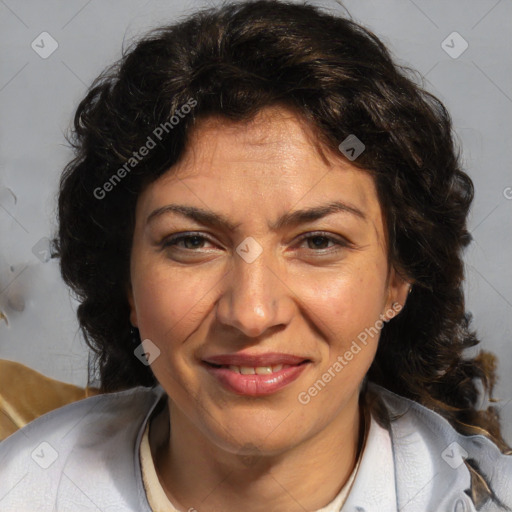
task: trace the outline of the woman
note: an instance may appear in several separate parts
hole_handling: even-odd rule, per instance
[[[79,298],[78,318],[89,345],[97,352],[103,394],[65,407],[39,418],[0,444],[2,510],[273,511],[439,511],[512,510],[512,461],[493,410],[478,411],[477,379],[492,393],[493,357],[484,353],[473,359],[464,358],[463,349],[478,344],[464,309],[462,249],[471,241],[465,223],[473,194],[471,179],[461,170],[453,142],[449,116],[440,102],[415,84],[391,59],[385,47],[373,34],[347,19],[332,17],[310,6],[263,0],[199,12],[182,22],[152,31],[96,80],[76,112],[72,142],[77,153],[60,181],[58,246],[63,277]]]

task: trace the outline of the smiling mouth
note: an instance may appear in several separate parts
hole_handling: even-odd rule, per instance
[[[270,395],[281,390],[299,378],[312,360],[301,360],[294,364],[282,363],[263,365],[260,362],[258,366],[251,366],[228,364],[217,364],[210,361],[203,361],[203,366],[208,372],[224,389],[237,395],[254,396],[252,397]]]

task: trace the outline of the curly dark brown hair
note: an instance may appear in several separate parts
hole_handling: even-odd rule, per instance
[[[495,378],[495,357],[484,352],[470,359],[464,351],[480,342],[469,326],[462,287],[464,274],[462,252],[471,240],[465,221],[473,198],[473,183],[461,168],[449,114],[439,100],[424,90],[413,71],[393,62],[388,50],[374,34],[348,18],[331,15],[313,6],[281,1],[260,0],[225,5],[200,11],[179,22],[154,29],[124,51],[122,58],[97,77],[78,107],[68,140],[76,153],[61,177],[58,205],[59,227],[54,240],[63,278],[80,300],[77,315],[86,341],[97,356],[102,391],[113,391],[140,385],[156,385],[155,375],[134,356],[126,289],[130,280],[129,265],[137,198],[145,186],[170,169],[183,153],[190,127],[201,117],[213,114],[233,120],[248,121],[263,107],[278,104],[297,110],[315,129],[321,144],[343,157],[337,146],[351,133],[365,143],[365,151],[352,163],[373,174],[386,222],[390,261],[414,286],[402,313],[383,327],[377,354],[367,378],[399,394],[419,402],[443,415],[461,434],[485,433],[503,450],[508,448],[501,435],[496,409],[478,410],[479,395],[475,381],[480,380],[491,396]],[[155,146],[134,164],[134,153],[150,142]]]

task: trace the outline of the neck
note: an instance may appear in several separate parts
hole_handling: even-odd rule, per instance
[[[172,414],[167,407],[151,424],[150,438],[156,469],[163,487],[169,499],[175,506],[187,511],[196,509],[202,512],[245,510],[249,512],[266,512],[270,510],[286,510],[290,512],[321,509],[333,500],[347,481],[355,466],[361,449],[364,435],[363,422],[356,395],[325,428],[301,443],[278,454],[268,455],[249,451],[243,456],[231,453],[214,444],[169,402]]]

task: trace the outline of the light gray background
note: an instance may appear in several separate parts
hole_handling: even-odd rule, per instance
[[[72,1],[0,0],[0,144],[0,308],[9,322],[0,321],[0,357],[21,362],[49,376],[82,386],[86,385],[88,352],[78,329],[74,311],[76,305],[60,277],[57,260],[44,261],[44,237],[50,237],[55,229],[55,199],[60,172],[71,156],[63,135],[69,124],[78,102],[85,94],[88,86],[104,67],[120,56],[122,45],[154,26],[187,14],[202,6],[219,3],[190,0],[156,1],[88,0]],[[356,20],[374,30],[389,47],[399,62],[415,68],[425,76],[426,87],[440,98],[451,112],[463,152],[464,166],[474,181],[477,194],[469,221],[474,240],[466,254],[468,308],[474,315],[474,325],[483,340],[483,347],[499,355],[499,381],[495,395],[503,400],[500,406],[508,442],[512,443],[512,273],[510,266],[512,211],[511,139],[512,111],[512,0],[346,0],[344,4]],[[42,32],[48,32],[58,43],[58,49],[44,60],[30,46]],[[470,46],[457,58],[451,58],[440,44],[456,30]],[[334,12],[343,12],[335,0],[312,2]],[[38,258],[33,251],[34,245],[43,250]],[[460,49],[458,41],[447,43]]]

